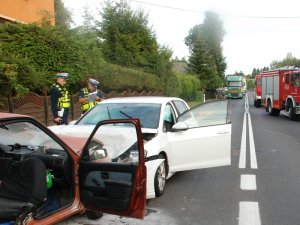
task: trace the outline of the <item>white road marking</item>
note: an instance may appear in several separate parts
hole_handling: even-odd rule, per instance
[[[259,206],[258,202],[240,202],[239,205],[239,225],[261,225],[259,210]]]
[[[250,110],[249,109],[248,96],[246,92],[245,97],[245,111],[246,113]]]
[[[241,177],[240,184],[240,188],[243,190],[257,190],[256,181],[256,175],[244,174],[242,174]]]
[[[245,112],[244,114],[243,127],[242,131],[242,135],[240,149],[239,166],[239,168],[246,168],[246,138],[247,132],[246,128],[247,128],[246,124],[247,120],[246,117],[247,119],[247,115]]]
[[[256,169],[258,168],[257,163],[256,153],[254,141],[253,131],[251,119],[251,116],[249,112],[248,96],[246,93],[245,98],[245,110],[243,124],[242,132],[240,149],[239,168],[246,168],[246,161],[247,135],[247,120],[248,122],[249,137],[250,157],[250,165],[252,169]]]
[[[252,126],[251,117],[250,113],[248,113],[248,120],[249,136],[250,153],[250,156],[251,164],[250,164],[252,169],[256,169],[258,168],[257,163],[256,153],[254,141],[253,130]]]

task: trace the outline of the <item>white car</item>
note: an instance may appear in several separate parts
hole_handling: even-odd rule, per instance
[[[179,98],[169,97],[127,97],[125,98],[115,98],[104,100],[88,112],[72,125],[49,127],[57,134],[61,134],[75,136],[84,136],[88,137],[96,124],[101,121],[109,119],[138,118],[141,124],[144,142],[144,148],[146,152],[147,182],[147,198],[154,198],[163,194],[165,189],[166,179],[171,177],[175,172],[189,170],[222,166],[231,165],[231,123],[227,100],[208,102],[190,109],[185,101]],[[122,160],[126,159],[134,160],[134,152],[125,151],[115,160]]]

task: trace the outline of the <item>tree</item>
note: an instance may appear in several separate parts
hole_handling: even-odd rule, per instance
[[[245,75],[241,70],[240,72],[236,71],[235,71],[234,75],[241,76],[245,76]]]
[[[204,22],[202,26],[203,32],[205,36],[210,50],[215,62],[217,68],[218,74],[222,79],[225,75],[225,71],[227,66],[225,61],[225,57],[223,55],[223,51],[222,44],[225,33],[225,31],[223,28],[223,23],[220,19],[218,15],[216,13],[209,11],[208,10],[205,14],[205,18]]]
[[[92,14],[90,10],[90,9],[87,4],[86,4],[83,9],[83,15],[82,13],[83,21],[83,26],[85,30],[86,34],[87,33],[91,32],[95,30],[95,19]]]
[[[104,58],[110,63],[122,65],[128,67],[139,68],[143,68],[145,71],[152,72],[156,70],[157,56],[159,56],[160,48],[156,40],[156,37],[154,33],[148,26],[148,16],[142,11],[133,11],[125,1],[115,3],[108,1],[101,13],[102,21],[96,23],[98,27],[98,34],[102,41],[102,49]]]
[[[201,33],[199,33],[197,39],[193,42],[193,46],[192,49],[190,49],[192,53],[189,59],[188,68],[189,68],[189,72],[197,75],[198,79],[200,80],[203,85],[202,87],[205,89],[212,90],[221,85],[221,82],[218,76],[217,68],[214,59],[209,50],[209,48],[206,42]]]
[[[289,52],[288,54],[287,52],[287,56],[284,59],[280,61],[276,60],[272,61],[272,63],[270,65],[271,68],[274,69],[275,69],[286,66],[294,66],[299,67],[300,65],[300,59],[298,59],[292,55],[293,54]]]
[[[190,55],[188,66],[191,72],[193,72],[197,74],[200,80],[204,83],[203,87],[207,89],[213,90],[222,84],[225,78],[224,76],[226,67],[225,57],[223,55],[222,43],[225,32],[223,28],[223,24],[218,15],[212,12],[205,12],[205,19],[203,23],[195,26],[189,31],[189,33],[185,39],[185,44],[189,47]]]
[[[64,5],[62,1],[63,0],[54,0],[55,18],[55,22],[56,26],[63,28],[70,28],[70,26],[73,22],[72,18],[72,14]]]

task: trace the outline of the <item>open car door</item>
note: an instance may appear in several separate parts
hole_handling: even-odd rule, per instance
[[[217,101],[205,103],[191,109],[182,114],[172,128],[168,135],[169,146],[172,160],[171,159],[170,171],[173,172],[188,170],[205,168],[223,166],[231,164],[231,127],[230,114],[228,108],[228,103],[227,99],[222,101]]]
[[[139,120],[131,119],[113,120],[99,122],[95,128],[87,142],[83,151],[79,167],[80,191],[80,199],[88,210],[97,211],[129,217],[138,218],[143,219],[146,206],[146,169],[144,159],[144,152],[142,135]]]

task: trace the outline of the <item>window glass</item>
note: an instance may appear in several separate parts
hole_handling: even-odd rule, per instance
[[[285,77],[285,84],[289,84],[289,74],[286,74]]]
[[[176,100],[172,102],[174,103],[174,104],[178,113],[178,115],[180,115],[187,110],[187,108],[185,104],[181,101],[177,100]]]
[[[190,128],[194,128],[208,126],[219,125],[228,123],[228,101],[226,100],[224,101],[218,101],[205,103],[198,106],[188,111],[179,117],[177,122],[185,122],[188,126]]]
[[[87,113],[77,124],[80,125],[95,125],[99,122],[104,120],[115,119],[135,118],[139,119],[143,128],[149,128],[154,129],[158,128],[160,113],[161,108],[161,104],[143,103],[100,103]]]
[[[94,161],[100,160],[106,162],[126,163],[139,162],[139,151],[137,135],[136,128],[133,123],[118,123],[114,124],[109,124],[101,125],[96,132],[91,140],[88,144],[89,160]]]
[[[256,82],[256,85],[261,85],[261,78],[258,78]]]
[[[291,76],[291,85],[296,87],[300,87],[299,84],[299,73],[293,73]]]
[[[42,151],[44,152],[50,149],[59,150],[63,150],[63,148],[47,134],[37,126],[29,122],[12,122],[8,123],[0,123],[0,144],[7,146],[11,151],[24,149],[34,151]]]
[[[167,104],[164,111],[163,124],[163,128],[164,132],[171,130],[171,129],[175,122],[174,117],[174,112],[171,106],[172,105]]]
[[[242,86],[242,82],[240,81],[228,81],[228,86],[231,87],[241,87]]]

